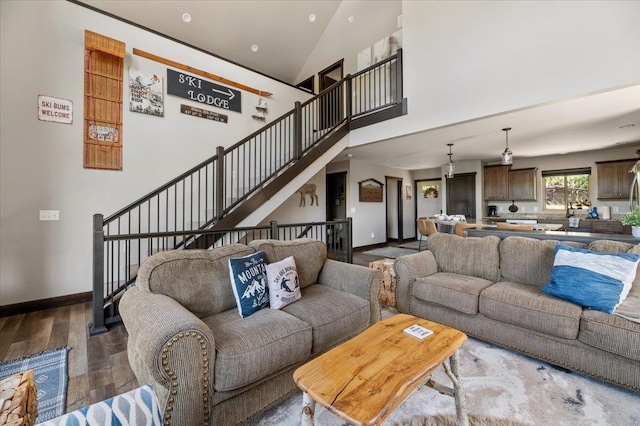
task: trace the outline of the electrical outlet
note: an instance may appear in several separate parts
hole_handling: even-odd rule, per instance
[[[40,210],[39,213],[39,220],[42,221],[58,221],[59,219],[59,211],[57,210]]]
[[[351,209],[351,213],[355,213],[356,212],[356,208],[352,207]]]
[[[522,212],[525,212],[526,211],[526,207],[522,207]]]
[[[371,238],[374,239],[375,237],[375,233],[372,232],[371,234]]]
[[[615,207],[614,205],[613,209],[613,213],[618,213],[619,211],[618,207]]]
[[[536,205],[534,208],[534,212],[538,212],[538,208]]]
[[[503,212],[503,207],[501,206],[498,207],[498,212]]]

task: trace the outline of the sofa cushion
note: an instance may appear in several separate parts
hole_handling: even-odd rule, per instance
[[[610,315],[599,311],[587,309],[583,312],[580,323],[580,331],[578,337],[580,341],[591,346],[635,360],[640,362],[640,324],[629,321],[615,315]]]
[[[280,261],[266,265],[267,281],[269,289],[269,304],[271,309],[279,309],[301,298],[301,292],[294,258],[291,256]]]
[[[313,340],[312,353],[319,353],[334,345],[358,334],[369,326],[370,311],[369,302],[357,296],[319,284],[315,284],[302,289],[302,298],[282,309],[286,313],[290,314],[309,324],[313,331]]]
[[[232,288],[237,305],[238,311],[241,317],[246,318],[259,310],[268,306],[269,302],[269,289],[267,285],[266,262],[265,256],[263,252],[258,252],[242,257],[229,259],[229,271]]]
[[[449,234],[438,233],[430,236],[427,241],[428,249],[433,253],[438,265],[438,271],[477,277],[496,282],[499,278],[499,247],[501,240],[497,236],[477,237],[461,237]]]
[[[587,307],[609,313],[613,313],[619,304],[625,299],[631,288],[640,260],[640,256],[629,253],[604,253],[583,249],[576,249],[563,245],[558,245],[555,250],[556,254],[549,283],[542,287],[543,291],[551,295],[570,301],[584,307]]]
[[[552,270],[555,252],[554,249],[558,242],[553,240],[542,240],[526,237],[512,236],[504,239],[500,247],[500,265],[501,281],[520,283],[540,287],[548,282]]]
[[[626,298],[618,307],[613,314],[634,322],[640,323],[640,263],[630,291]],[[593,242],[589,245],[589,249],[602,252],[631,253],[640,255],[640,244],[635,245],[623,242],[607,240],[598,240]]]
[[[230,391],[255,382],[294,364],[305,360],[310,356],[312,341],[311,327],[307,323],[280,310],[262,309],[245,319],[238,317],[237,310],[233,309],[202,319],[211,329],[214,336],[216,350],[215,369],[215,390],[220,391]]]
[[[570,302],[547,295],[535,286],[510,282],[498,282],[484,290],[480,295],[479,312],[485,316],[498,321],[565,339],[577,339],[580,320],[582,308]]]
[[[233,244],[211,250],[175,250],[159,252],[146,259],[141,266],[136,281],[136,286],[143,291],[166,295],[173,299],[200,318],[208,316],[234,308],[236,304],[230,281],[228,262],[228,258],[244,256],[255,252],[253,248],[240,244]]]
[[[635,245],[630,243],[620,241],[608,240],[596,240],[589,243],[588,249],[594,251],[610,253],[622,253],[629,252],[634,249]]]
[[[555,253],[555,246],[561,242],[553,240],[541,240],[533,238],[516,236],[511,236],[504,239],[500,246],[500,272],[501,276],[500,281],[521,283],[540,287],[548,282],[553,265]],[[564,243],[565,244],[575,248],[586,248],[587,244],[572,242]]]
[[[493,284],[493,282],[485,279],[464,275],[443,272],[439,272],[430,276],[417,278],[413,290],[413,296],[419,299],[432,303],[437,304],[468,314],[478,314],[479,295],[484,289]]]
[[[292,240],[283,241],[277,240],[254,240],[248,244],[256,250],[265,252],[268,263],[273,263],[284,259],[292,255],[295,260],[301,288],[317,283],[319,273],[327,257],[327,247],[322,241],[312,239],[303,238]]]

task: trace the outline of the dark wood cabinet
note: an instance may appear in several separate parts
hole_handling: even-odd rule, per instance
[[[593,233],[616,234],[626,234],[630,233],[620,222],[614,221],[591,221],[591,231],[589,231]]]
[[[484,166],[484,200],[489,201],[535,201],[537,198],[537,168],[532,168],[511,170],[509,166],[498,165],[496,166]]]
[[[568,219],[558,220],[538,218],[538,223],[548,223],[561,224],[564,226],[560,230],[576,232],[586,232],[602,234],[631,234],[631,227],[622,225],[619,221],[596,219],[581,219],[577,228],[570,228]]]
[[[489,201],[491,200],[496,201],[505,201],[509,200],[509,172],[510,166],[505,166],[500,165],[496,166],[484,166],[484,200]]]
[[[508,172],[509,178],[509,199],[516,201],[537,201],[537,168],[528,168],[526,169],[511,170]]]
[[[630,189],[634,174],[628,172],[635,164],[637,160],[633,159],[625,160],[601,162],[597,162],[597,169],[598,199],[628,199],[630,194]]]

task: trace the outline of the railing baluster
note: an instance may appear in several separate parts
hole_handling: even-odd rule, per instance
[[[108,310],[112,317],[118,315],[115,296],[132,284],[135,277],[132,272],[134,257],[139,265],[155,251],[196,246],[193,242],[206,241],[215,246],[258,238],[294,238],[302,233],[325,242],[331,252],[352,261],[352,227],[350,221],[319,225],[273,226],[258,230],[208,230],[268,181],[289,168],[337,126],[374,112],[403,102],[402,73],[402,49],[397,54],[343,79],[304,103],[296,102],[294,109],[229,148],[217,147],[215,155],[152,192],[105,219],[100,216],[100,225],[94,215],[94,271],[93,275],[94,303],[92,334],[97,330],[104,331],[105,321],[105,302],[110,304]],[[134,219],[137,210],[137,229],[132,229]],[[342,232],[345,244],[341,244],[337,235]],[[211,167],[211,182],[209,182],[209,167]],[[209,213],[211,191],[211,216]],[[146,244],[146,254],[141,248]],[[178,204],[182,197],[182,209]]]

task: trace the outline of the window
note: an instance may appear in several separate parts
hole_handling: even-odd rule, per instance
[[[564,211],[568,209],[589,209],[591,205],[589,190],[589,179],[591,172],[591,167],[587,168],[543,171],[542,176],[544,180],[545,194],[545,198],[544,209],[552,211]]]

